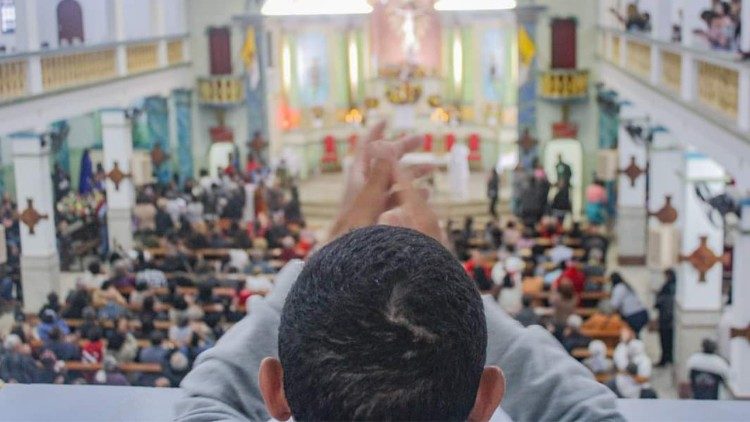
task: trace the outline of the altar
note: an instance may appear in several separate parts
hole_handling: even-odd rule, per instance
[[[456,144],[468,147],[471,171],[485,172],[493,168],[510,172],[517,162],[519,130],[518,87],[525,82],[519,59],[518,11],[501,1],[487,11],[464,11],[452,1],[437,3],[433,0],[396,0],[368,2],[350,1],[343,13],[340,7],[327,13],[308,15],[286,11],[268,1],[264,7],[262,25],[268,37],[268,59],[273,65],[266,74],[268,82],[264,100],[268,107],[267,122],[271,160],[296,163],[293,169],[302,181],[323,173],[342,172],[346,161],[371,126],[382,120],[389,122],[388,136],[417,135],[423,138],[422,159],[442,163]]]

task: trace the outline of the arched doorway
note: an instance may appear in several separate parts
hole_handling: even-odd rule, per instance
[[[80,4],[75,0],[62,0],[57,7],[57,15],[59,42],[62,45],[70,45],[84,42],[83,16]]]

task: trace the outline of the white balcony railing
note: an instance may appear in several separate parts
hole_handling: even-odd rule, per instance
[[[189,62],[189,46],[187,34],[139,40],[58,49],[0,56],[0,104],[27,99],[64,90],[79,88],[135,75],[183,65]]]
[[[647,84],[653,89],[660,91],[693,108],[700,110],[702,114],[719,122],[747,138],[750,131],[750,63],[741,61],[732,54],[687,47],[681,44],[671,43],[657,40],[647,35],[600,27],[599,56],[621,70]]]

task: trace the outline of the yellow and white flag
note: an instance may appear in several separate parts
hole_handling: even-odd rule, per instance
[[[521,25],[518,31],[518,42],[519,54],[521,61],[524,66],[529,66],[533,60],[536,54],[536,47],[534,42],[525,28]]]
[[[256,40],[254,28],[250,26],[247,30],[244,44],[242,50],[242,57],[248,77],[249,85],[252,90],[256,90],[260,82],[260,70]]]

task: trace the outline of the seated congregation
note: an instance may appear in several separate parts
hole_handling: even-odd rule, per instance
[[[265,396],[278,394],[277,363],[257,360],[283,353],[279,332],[279,351],[274,346],[280,309],[284,322],[292,301],[306,309],[299,297],[313,298],[330,286],[306,293],[294,292],[302,279],[319,285],[322,277],[356,277],[358,264],[375,255],[364,271],[379,271],[381,261],[402,246],[391,237],[431,248],[405,233],[362,228],[378,223],[414,228],[438,240],[464,265],[457,278],[472,281],[480,294],[487,322],[486,364],[500,367],[510,385],[503,408],[513,418],[559,415],[578,405],[573,387],[586,394],[581,415],[616,416],[613,398],[656,398],[650,383],[652,363],[640,338],[649,321],[649,312],[634,289],[619,274],[606,267],[610,240],[605,224],[581,223],[563,224],[567,215],[544,212],[537,219],[510,217],[494,218],[480,231],[469,216],[460,230],[449,220],[442,229],[421,194],[396,193],[402,207],[382,213],[369,208],[388,205],[392,179],[378,175],[383,163],[376,160],[366,182],[355,176],[349,183],[344,204],[329,233],[328,246],[312,255],[317,236],[304,225],[295,184],[269,171],[262,176],[226,168],[216,180],[204,173],[200,182],[177,189],[174,185],[160,191],[149,186],[139,192],[138,230],[139,246],[133,251],[107,250],[104,261],[94,261],[62,302],[54,292],[37,314],[24,314],[17,306],[10,333],[4,337],[0,365],[0,379],[6,382],[182,387],[191,395],[177,411],[187,420],[193,416],[236,411],[231,403],[244,402],[241,413],[259,418],[292,416],[286,406]],[[512,369],[534,349],[533,342],[540,344],[531,360],[562,359],[559,371],[544,375],[552,390],[567,391],[554,407],[544,410],[525,410],[520,392],[528,382],[528,369]],[[664,365],[671,363],[671,310],[676,276],[669,270],[658,301]],[[709,346],[691,368],[691,379],[703,386],[713,360]],[[397,314],[388,316],[390,325],[402,326],[420,341],[430,343],[432,334]],[[484,417],[503,396],[497,372],[488,365],[482,375],[489,389],[498,401],[485,404]],[[248,397],[222,397],[218,409],[205,404],[204,397],[224,393],[229,387],[249,390]],[[314,327],[336,342],[362,332],[337,333],[334,327]],[[230,369],[241,364],[246,377],[239,381]],[[712,398],[712,392],[694,388],[695,397]],[[403,272],[407,259],[382,277]],[[570,387],[552,379],[564,376],[572,377]],[[356,242],[341,247],[336,240],[355,238]],[[376,189],[386,186],[388,194],[378,198]],[[498,329],[509,335],[507,341],[496,338]],[[388,302],[386,314],[402,305]],[[369,161],[354,161],[355,171]],[[339,266],[350,273],[331,271]],[[322,307],[339,293],[319,303]],[[262,399],[255,383],[261,381]],[[302,320],[310,315],[294,312]],[[367,252],[384,248],[379,255]],[[426,264],[437,258],[426,255]],[[324,350],[310,350],[310,357]],[[413,262],[413,268],[429,268]],[[307,343],[288,347],[310,347]]]
[[[12,310],[13,319],[0,332],[6,332],[0,350],[0,380],[5,382],[122,385],[177,387],[198,355],[214,345],[225,331],[244,316],[257,297],[263,297],[273,289],[275,273],[290,260],[306,257],[315,245],[315,234],[306,228],[301,213],[296,185],[281,172],[257,166],[242,171],[234,168],[222,169],[215,179],[203,171],[197,184],[189,181],[180,189],[176,183],[163,188],[148,186],[138,189],[135,227],[139,246],[133,250],[109,249],[105,239],[93,242],[96,259],[77,257],[89,263],[62,300],[55,291],[50,293],[44,306],[36,314],[25,314],[21,309],[20,287],[14,295],[12,283],[1,298],[3,307]],[[89,196],[106,201],[102,183],[94,183],[94,191]],[[57,216],[59,226],[66,226],[66,216],[62,213]],[[60,248],[61,258],[71,253],[70,248]],[[92,207],[106,208],[105,202]]]

